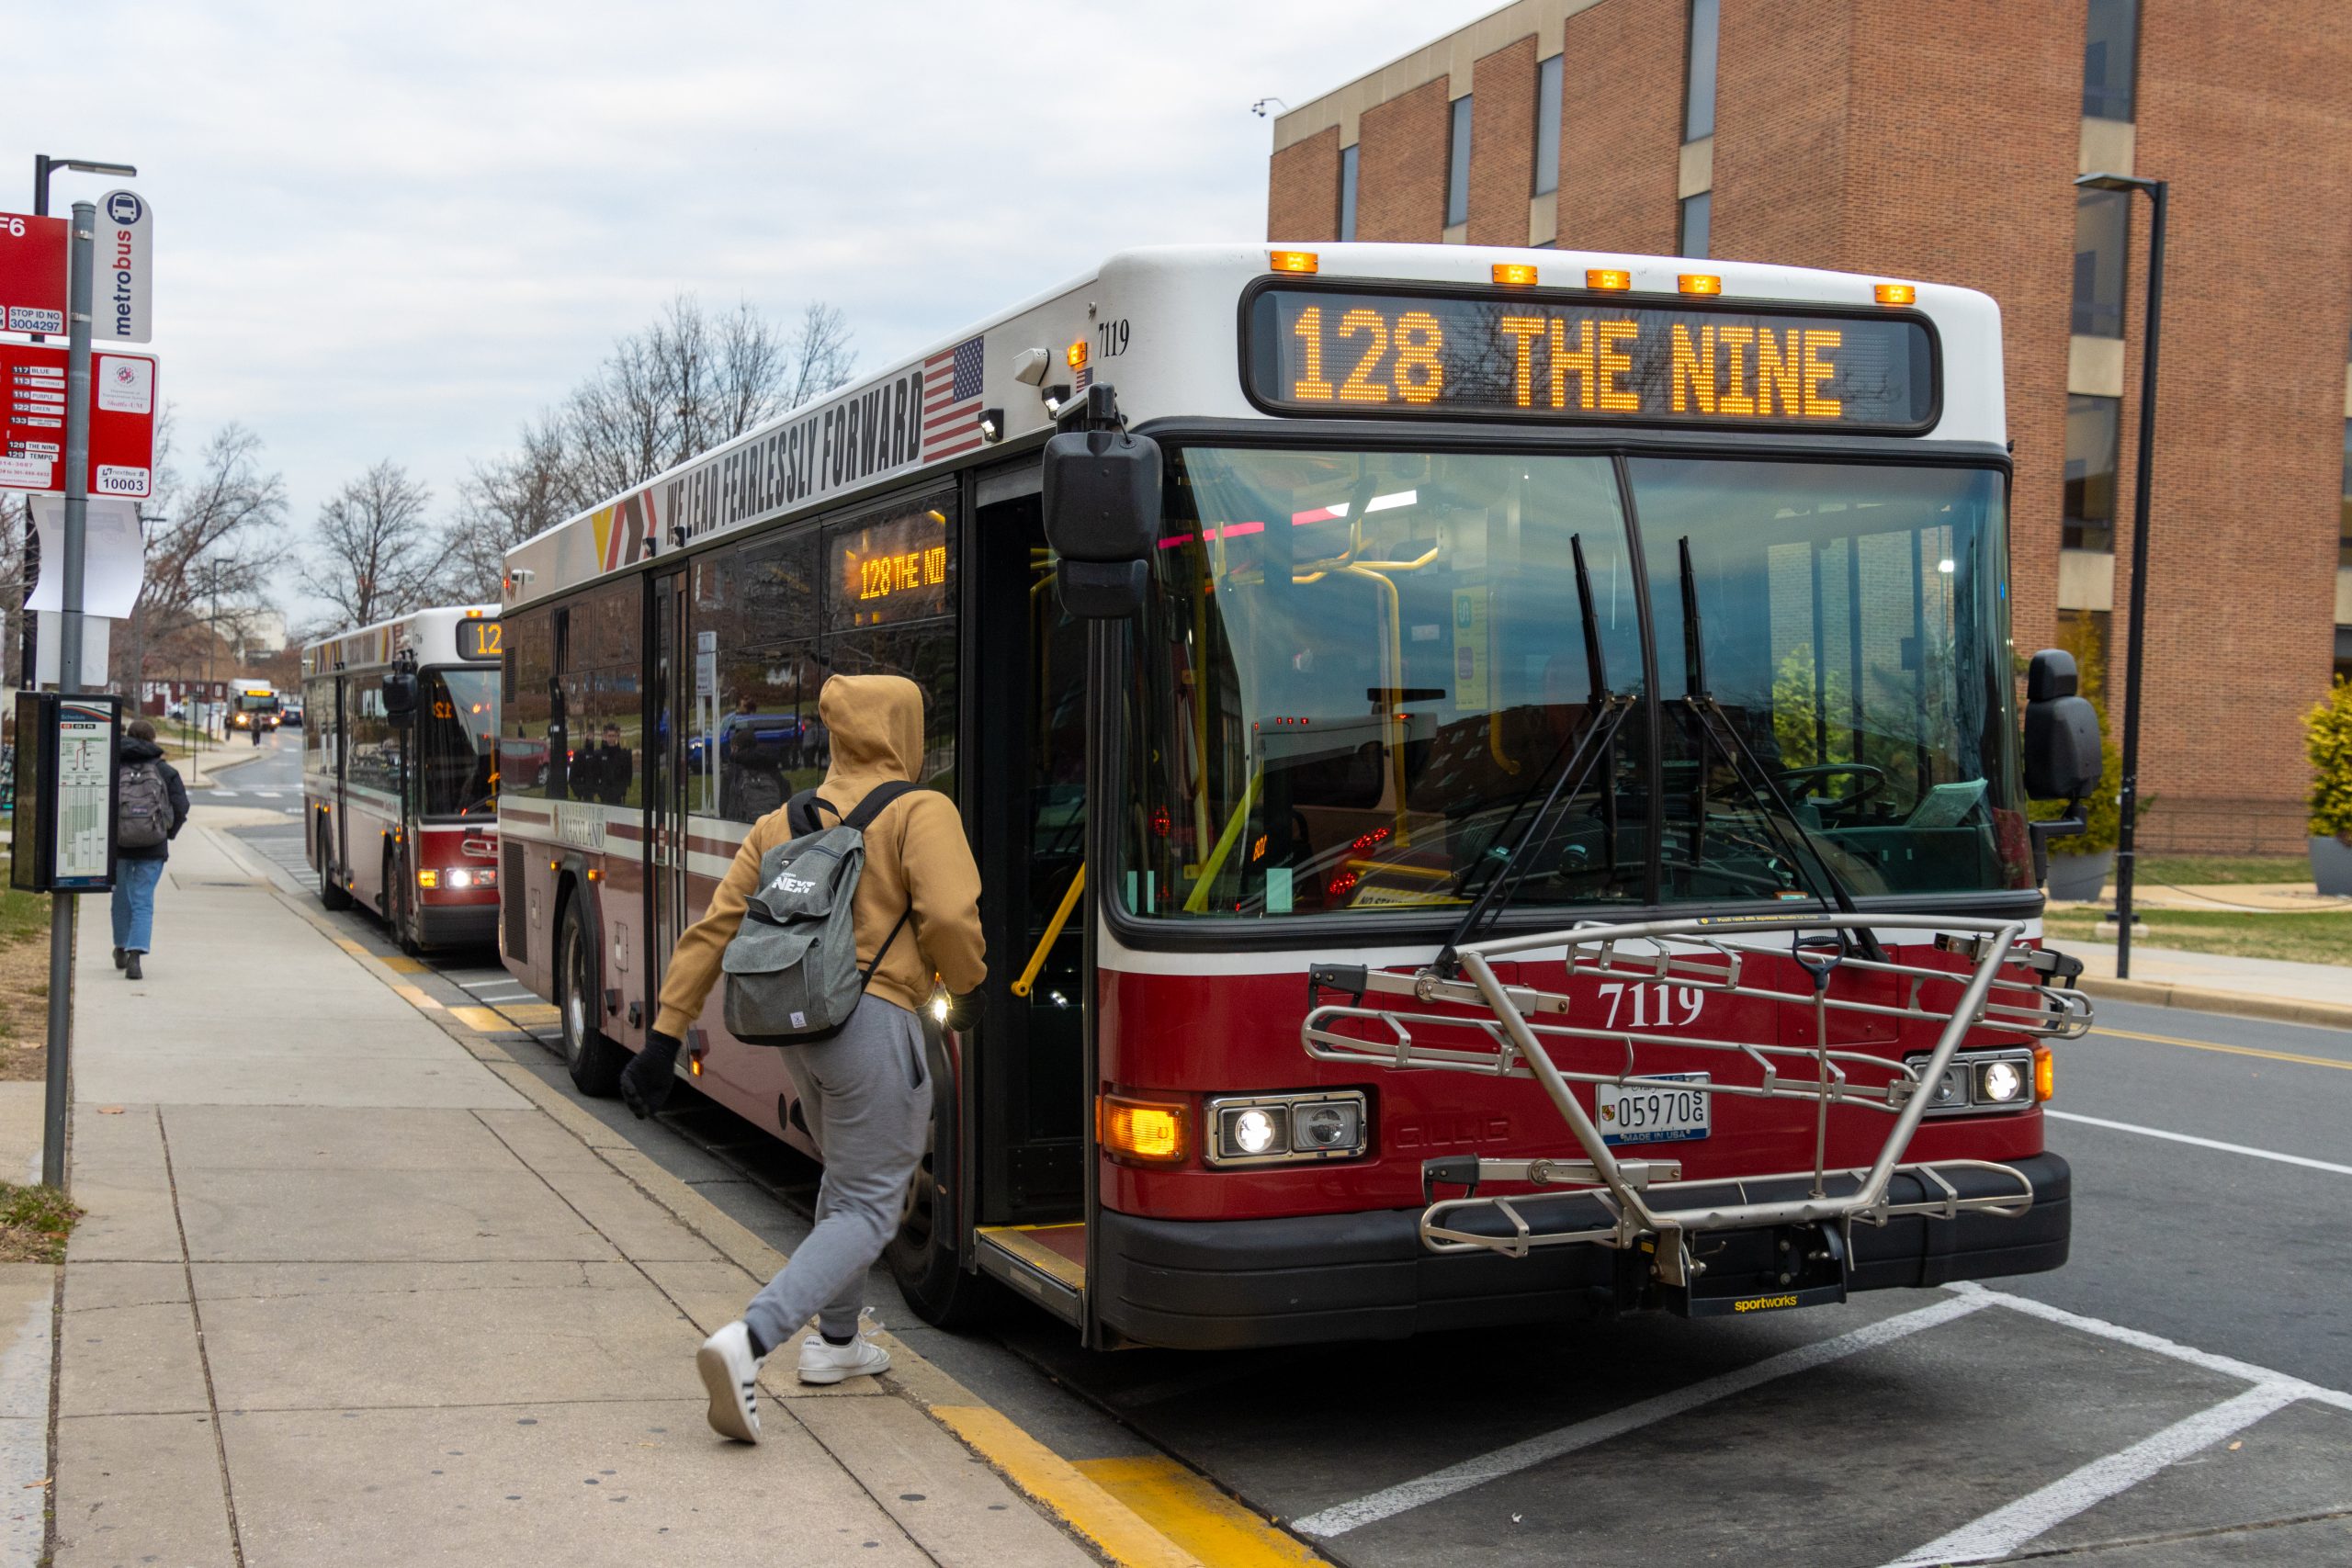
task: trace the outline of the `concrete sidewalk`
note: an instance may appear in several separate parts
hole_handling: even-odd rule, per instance
[[[2130,980],[2116,980],[2116,945],[2057,935],[2052,944],[2086,963],[2082,989],[2090,996],[2335,1027],[2352,1027],[2352,967],[2198,953],[2133,943]]]
[[[764,1249],[729,1221],[687,1224],[684,1205],[656,1200],[667,1178],[628,1147],[592,1147],[594,1122],[540,1103],[495,1046],[463,1043],[389,972],[347,952],[200,824],[175,845],[144,982],[124,982],[99,941],[81,948],[72,1181],[87,1215],[73,1239],[62,1290],[54,1506],[57,1564],[286,1565],[737,1562],[1081,1565],[1095,1557],[928,1414],[923,1369],[816,1392],[792,1383],[789,1351],[772,1361],[760,1447],[729,1445],[707,1430],[693,1348],[747,1299]]]

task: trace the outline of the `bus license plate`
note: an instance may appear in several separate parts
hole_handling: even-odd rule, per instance
[[[1677,1087],[1708,1082],[1708,1073],[1683,1073],[1654,1076],[1648,1082],[1623,1085],[1605,1083],[1596,1086],[1598,1124],[1608,1145],[1700,1140],[1710,1136],[1711,1095],[1697,1089]]]

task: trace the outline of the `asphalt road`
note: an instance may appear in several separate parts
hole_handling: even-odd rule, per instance
[[[2075,1168],[2074,1258],[2063,1271],[1972,1289],[1869,1293],[1842,1307],[1751,1320],[1547,1325],[1270,1354],[1080,1353],[1062,1325],[1013,1306],[988,1335],[949,1337],[917,1325],[877,1271],[876,1314],[1072,1461],[1172,1454],[1335,1563],[1386,1568],[1489,1565],[1878,1564],[2033,1559],[2139,1565],[2352,1563],[2352,1325],[2341,1303],[2352,1266],[2352,1037],[2333,1031],[2109,1003],[2092,1037],[2062,1045],[2052,1144]],[[610,1101],[588,1106],[729,1212],[787,1251],[804,1233],[815,1171],[689,1090],[680,1110],[640,1125]],[[451,996],[526,1012],[528,999],[485,953],[446,964],[430,980]],[[229,805],[266,806],[290,763],[273,759],[231,777]],[[306,891],[298,827],[242,829]],[[354,936],[382,947],[370,920],[344,915]],[[549,1081],[570,1086],[552,1053],[536,1062]]]

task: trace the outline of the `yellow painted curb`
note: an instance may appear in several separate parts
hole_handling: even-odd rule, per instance
[[[1224,1493],[1205,1477],[1173,1458],[1156,1454],[1076,1461],[1074,1468],[1199,1558],[1220,1568],[1330,1568],[1325,1559]]]
[[[929,1413],[1001,1472],[1023,1492],[1053,1512],[1121,1568],[1203,1568],[1203,1563],[1108,1491],[994,1409],[984,1405],[931,1405]]]

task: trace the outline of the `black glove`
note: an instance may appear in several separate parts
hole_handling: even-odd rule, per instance
[[[649,1032],[646,1045],[622,1072],[618,1085],[623,1100],[637,1118],[641,1120],[660,1111],[669,1097],[675,1083],[674,1068],[683,1043],[675,1037],[655,1031]]]
[[[976,990],[958,996],[950,996],[945,1018],[942,1021],[945,1027],[959,1033],[970,1030],[979,1018],[980,994]]]

